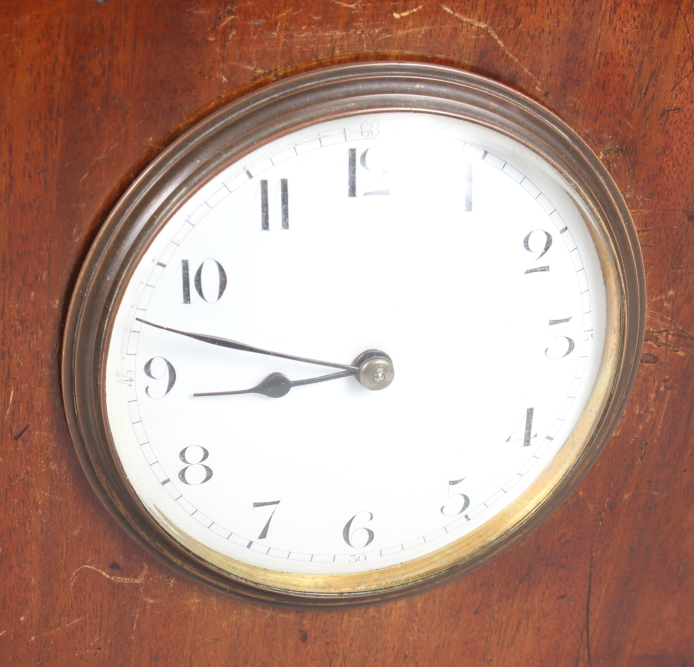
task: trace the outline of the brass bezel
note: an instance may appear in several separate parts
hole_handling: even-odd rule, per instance
[[[67,316],[62,365],[63,396],[70,429],[81,463],[98,496],[124,528],[160,559],[214,588],[264,601],[332,606],[386,599],[425,589],[475,568],[535,527],[571,491],[595,460],[618,421],[635,377],[643,337],[645,309],[645,282],[639,246],[629,212],[613,180],[583,141],[556,116],[531,100],[501,84],[473,74],[438,65],[393,62],[348,64],[314,71],[272,84],[220,110],[194,127],[160,155],[132,185],[113,210],[96,239],[79,276]],[[125,287],[143,252],[161,227],[189,196],[225,167],[261,144],[313,123],[356,114],[395,110],[425,111],[465,119],[507,135],[527,147],[553,167],[573,188],[572,196],[580,203],[599,255],[606,284],[608,315],[607,337],[600,371],[586,409],[562,450],[517,501],[474,532],[437,551],[410,562],[365,573],[337,575],[299,575],[266,570],[225,557],[187,538],[175,539],[176,528],[162,526],[150,516],[127,481],[110,436],[105,408],[104,381],[105,356],[114,316]]]

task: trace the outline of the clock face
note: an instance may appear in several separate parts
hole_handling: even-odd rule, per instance
[[[301,596],[371,595],[406,587],[479,560],[516,535],[594,456],[616,416],[613,388],[631,383],[620,354],[636,345],[627,328],[630,283],[639,279],[637,259],[623,260],[624,221],[608,222],[601,206],[621,212],[609,187],[603,201],[591,192],[600,186],[558,165],[571,146],[548,152],[543,118],[536,149],[521,130],[509,130],[506,120],[525,112],[520,101],[511,102],[511,113],[491,123],[485,112],[443,111],[430,102],[368,103],[355,110],[353,81],[336,108],[322,109],[326,94],[281,86],[319,110],[306,117],[278,112],[274,121],[241,109],[240,120],[259,127],[257,138],[220,139],[208,150],[205,137],[238,120],[235,110],[214,118],[137,185],[116,211],[93,252],[95,271],[84,270],[87,295],[79,289],[73,303],[84,321],[66,340],[90,351],[65,365],[98,368],[98,385],[79,369],[65,381],[85,385],[98,408],[94,421],[102,444],[85,446],[83,461],[103,494],[131,508],[119,512],[145,543],[197,576]],[[426,70],[425,74],[468,80],[447,67],[384,65]],[[92,424],[77,412],[85,440]],[[186,176],[173,173],[182,163]]]
[[[150,513],[218,553],[264,568],[299,573],[330,574],[379,569],[433,552],[489,521],[528,487],[562,447],[584,409],[596,379],[604,345],[606,314],[604,280],[590,232],[560,178],[514,141],[461,120],[427,114],[402,112],[360,115],[324,122],[283,136],[226,167],[186,202],[160,231],[139,262],[122,299],[111,336],[105,377],[108,414],[116,450],[130,482]],[[375,349],[392,362],[393,381],[366,387],[349,368],[360,354]],[[286,394],[269,397],[280,373]],[[227,348],[209,336],[244,344]],[[265,350],[314,361],[277,357]]]

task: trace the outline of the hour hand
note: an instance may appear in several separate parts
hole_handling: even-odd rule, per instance
[[[312,384],[354,375],[353,371],[348,370],[336,373],[300,380],[292,381],[284,374],[277,372],[272,373],[257,385],[251,388],[243,390],[238,390],[214,392],[193,393],[193,397],[208,396],[221,396],[254,393],[261,394],[273,398],[278,398],[287,395],[292,387],[303,385]]]
[[[394,370],[392,361],[389,356],[378,350],[369,350],[356,357],[353,366],[343,371],[311,378],[293,381],[283,374],[278,372],[272,373],[257,385],[249,389],[215,392],[204,392],[194,393],[193,397],[208,396],[217,396],[256,393],[275,398],[283,397],[290,391],[292,387],[318,383],[354,375],[361,385],[367,389],[374,391],[382,390],[390,385],[394,378]]]

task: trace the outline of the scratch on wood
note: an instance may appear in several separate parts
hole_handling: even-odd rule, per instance
[[[53,634],[66,628],[86,618],[86,614],[85,616],[81,617],[70,622],[63,626],[54,629],[47,632],[32,636],[29,641],[34,641],[38,637],[44,636],[48,635]]]
[[[393,13],[393,17],[397,19],[403,18],[410,15],[415,13],[422,9],[423,5],[421,5],[417,7],[417,8],[400,13],[395,12]]]
[[[642,439],[642,448],[640,457],[636,464],[637,468],[640,465],[645,456],[647,447],[649,443],[648,444],[648,440]]]
[[[687,78],[694,72],[694,44],[692,43],[691,32],[685,15],[682,10],[680,0],[676,0],[676,2],[678,13],[682,18],[686,29],[689,43],[691,68],[684,76],[679,79],[671,89],[670,92],[672,92]]]
[[[520,61],[505,45],[494,30],[490,25],[459,14],[449,7],[442,5],[443,10],[465,23],[484,30],[489,36],[493,38],[504,53],[520,66],[525,73],[532,78],[535,83],[535,87],[538,91],[542,92],[539,79],[530,72]]]
[[[657,426],[657,433],[661,433],[662,431],[663,422],[667,415],[669,419],[669,414],[667,408],[672,392],[669,391],[665,392],[665,397],[663,401],[659,403],[658,407],[659,407],[661,412],[659,420]]]
[[[261,69],[235,61],[228,61],[228,64],[243,68],[258,74],[265,74],[265,71]]]
[[[354,9],[361,3],[357,2],[353,4],[349,4],[342,2],[338,0],[332,0],[334,3],[351,9]]]
[[[7,420],[12,405],[14,394],[14,388],[12,388],[11,391],[8,406],[6,411],[6,415],[5,420]]]
[[[431,26],[425,25],[406,29],[398,30],[391,33],[380,35],[374,38],[377,41],[389,40],[392,39],[393,35],[401,36],[409,33],[427,31],[431,31]]]
[[[604,506],[600,514],[598,525],[592,542],[590,556],[585,613],[586,614],[585,627],[586,644],[587,656],[587,660],[589,667],[593,667],[591,648],[590,627],[590,609],[592,590],[592,583],[594,562],[595,548],[598,535],[602,526],[604,513],[608,506],[613,484],[611,484],[610,489],[607,495]]]
[[[15,441],[19,440],[29,427],[28,423],[20,432],[13,436],[13,440]]]
[[[669,327],[669,326],[673,325],[685,336],[682,336],[690,340],[694,340],[694,334],[688,331],[672,318],[669,318],[654,310],[648,308],[646,318],[649,319],[654,319],[658,321],[661,326]]]
[[[598,157],[599,157],[600,161],[604,163],[608,171],[611,170],[614,157],[618,155],[622,152],[622,147],[615,142],[611,140],[601,151]]]
[[[76,569],[73,575],[71,585],[74,585],[77,574],[83,569],[90,569],[100,574],[106,578],[117,583],[134,584],[142,584],[148,569],[146,565],[137,579],[133,578],[112,575],[93,566],[85,564]]]

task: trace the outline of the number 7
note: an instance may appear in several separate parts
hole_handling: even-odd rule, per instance
[[[267,536],[269,527],[272,519],[278,507],[275,507],[262,530],[257,539],[265,539]],[[276,501],[253,502],[253,509],[260,507],[271,506],[273,505],[278,506],[281,501],[280,500]]]

